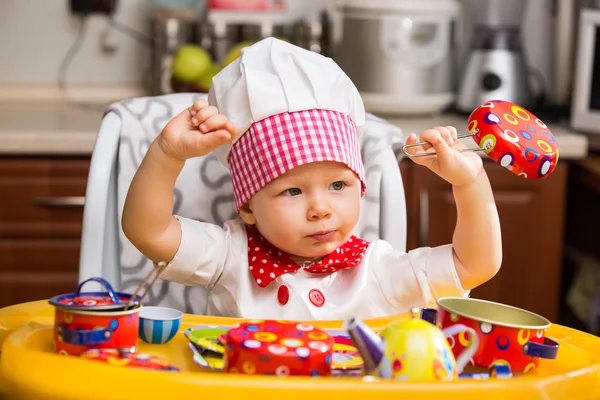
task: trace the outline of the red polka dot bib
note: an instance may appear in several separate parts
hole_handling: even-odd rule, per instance
[[[249,269],[257,284],[261,287],[265,287],[279,276],[288,273],[295,272],[301,269],[311,273],[329,273],[344,269],[356,267],[361,261],[369,245],[369,242],[354,236],[336,250],[319,261],[307,267],[303,268],[299,265],[286,253],[280,250],[265,239],[254,226],[245,225],[248,238],[248,255]]]

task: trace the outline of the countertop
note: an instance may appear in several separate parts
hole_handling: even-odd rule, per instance
[[[96,137],[106,104],[96,103],[66,103],[61,101],[47,102],[9,102],[5,100],[0,102],[0,155],[88,155],[92,153]],[[454,114],[443,114],[438,116],[409,118],[385,118],[408,133],[413,132],[417,133],[428,128],[441,125],[445,126],[450,125],[457,127],[461,133],[466,133],[467,117]],[[561,159],[580,159],[586,157],[588,150],[588,140],[586,136],[575,132],[565,126],[548,124],[559,143]]]
[[[67,105],[63,103],[0,103],[0,154],[7,155],[89,155],[93,150],[98,130],[103,114],[104,105]]]

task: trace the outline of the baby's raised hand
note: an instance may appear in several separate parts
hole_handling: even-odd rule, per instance
[[[169,121],[159,136],[159,143],[163,151],[168,155],[182,161],[195,157],[202,156],[209,153],[218,147],[232,141],[235,137],[237,130],[236,126],[229,121],[225,115],[219,113],[217,108],[209,105],[206,99],[199,99],[190,107],[186,109]]]
[[[414,133],[410,134],[406,141],[406,145],[414,144],[419,141],[429,142],[431,144],[423,144],[420,149],[419,146],[407,147],[406,152],[410,154],[423,153],[437,153],[430,156],[409,157],[416,163],[427,167],[451,184],[457,186],[468,184],[474,181],[481,171],[483,167],[481,156],[472,151],[460,152],[456,150],[467,148],[464,144],[457,140],[457,130],[453,127],[450,126],[446,127],[437,127],[423,131],[418,139]]]

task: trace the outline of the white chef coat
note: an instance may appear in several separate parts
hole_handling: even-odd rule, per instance
[[[406,312],[412,307],[424,307],[433,306],[437,298],[447,296],[468,296],[468,292],[463,289],[455,269],[451,245],[419,248],[406,253],[394,250],[389,243],[379,240],[370,243],[360,264],[353,268],[326,274],[316,274],[301,270],[281,275],[263,289],[257,284],[249,269],[248,256],[248,241],[244,223],[240,218],[228,221],[222,227],[178,216],[182,231],[181,243],[176,254],[160,278],[192,286],[201,286],[208,289],[207,314],[229,317],[298,320],[344,320],[354,316],[366,319]]]

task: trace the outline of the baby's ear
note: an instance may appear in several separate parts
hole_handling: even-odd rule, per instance
[[[250,202],[247,202],[240,208],[239,213],[244,222],[249,225],[255,225],[256,223],[256,218],[253,212],[250,207]]]

